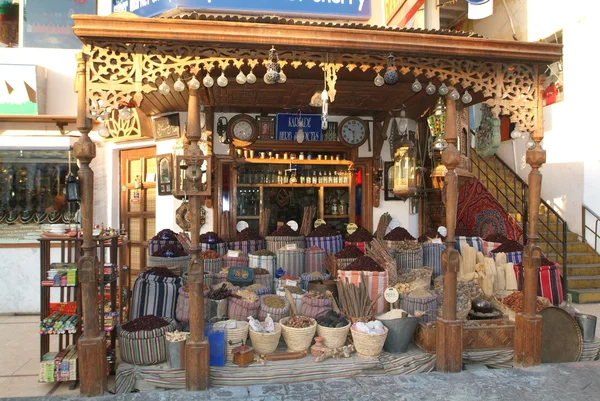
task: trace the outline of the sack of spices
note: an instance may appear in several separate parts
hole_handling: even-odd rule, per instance
[[[396,261],[397,273],[400,274],[409,270],[415,269],[419,269],[423,267],[423,250],[420,244],[411,242],[405,242],[399,247],[395,247],[395,257]]]
[[[442,266],[441,265],[442,253],[446,248],[446,244],[432,243],[422,243],[423,259],[423,266],[429,266],[433,268],[433,279],[443,274]]]
[[[144,315],[118,327],[118,336],[121,362],[137,365],[152,365],[161,363],[167,361],[167,347],[165,333],[175,331],[175,323],[173,319],[164,319],[156,316],[148,315]]]
[[[324,266],[326,251],[319,247],[309,247],[305,249],[304,264],[304,273],[308,273],[317,272],[326,273],[326,270]]]
[[[347,237],[345,242],[345,246],[353,245],[360,249],[364,253],[366,250],[366,245],[374,238],[373,234],[363,227],[358,227],[354,232]]]
[[[166,268],[159,267],[155,267],[150,270],[140,273],[134,284],[131,305],[130,319],[133,320],[141,316],[150,315],[167,318],[175,318],[175,312],[179,290],[182,285],[182,279],[174,274]]]
[[[258,250],[265,249],[266,247],[266,242],[258,233],[254,231],[249,228],[246,228],[236,234],[235,240],[228,243],[228,249],[234,250],[238,250],[245,254],[248,254]]]
[[[246,290],[251,291],[254,293],[258,295],[263,295],[270,294],[271,292],[271,287],[272,286],[259,283],[256,283],[244,288]]]
[[[342,236],[333,226],[326,224],[322,224],[306,236],[306,247],[310,247],[315,246],[324,249],[328,253],[334,254],[343,249],[343,241]]]
[[[199,244],[202,251],[211,250],[217,252],[219,255],[223,255],[227,253],[227,244],[224,240],[219,237],[217,233],[210,231],[199,236]]]
[[[263,286],[267,286],[270,288],[272,293],[273,289],[273,277],[266,269],[260,268],[253,268],[254,274],[254,284],[259,284]]]
[[[301,301],[301,307],[299,311],[298,310],[299,315],[304,316],[311,317],[316,319],[325,316],[332,308],[332,301],[330,298],[323,294],[312,292],[310,292],[302,296]]]
[[[260,306],[259,298],[256,294],[252,293],[256,296],[255,300],[240,298],[233,297],[229,298],[228,307],[228,318],[239,321],[246,321],[249,315],[257,319]]]
[[[337,266],[338,270],[344,269],[358,258],[365,255],[363,250],[354,245],[348,245],[343,249],[335,254],[337,261]]]
[[[212,275],[215,274],[220,273],[222,269],[222,260],[220,255],[216,251],[208,250],[200,253],[199,256],[200,259],[203,259],[204,267],[204,272],[207,272]]]
[[[302,274],[301,279],[301,288],[306,291],[308,290],[308,286],[310,281],[327,280],[331,279],[329,274],[325,274],[318,272],[313,272],[311,273],[306,273]]]
[[[275,253],[267,250],[260,250],[249,254],[249,267],[256,269],[256,268],[260,268],[266,270],[270,274],[271,278],[274,278],[277,267],[276,266],[276,258]],[[272,283],[268,284],[272,286]]]
[[[224,255],[221,257],[222,261],[222,266],[225,267],[249,267],[249,258],[248,256],[244,254],[240,254],[239,256],[232,256]]]
[[[408,313],[416,317],[421,317],[425,323],[434,322],[437,318],[437,297],[435,293],[431,291],[423,289],[417,289],[407,294],[402,301],[402,308]]]
[[[266,237],[266,249],[272,252],[275,252],[280,249],[284,247],[288,244],[295,244],[297,248],[305,248],[305,241],[304,236],[300,235],[300,233],[294,230],[290,227],[288,225],[284,224],[276,230]]]
[[[179,296],[177,300],[176,313],[176,321],[187,323],[190,319],[190,302],[188,289],[187,285],[179,289]],[[204,290],[204,300],[205,312],[206,310],[206,297],[208,293],[208,290]]]
[[[260,300],[260,307],[258,317],[259,321],[264,321],[269,313],[271,317],[275,323],[285,317],[289,316],[289,304],[287,300],[283,297],[275,295],[263,295]]]
[[[358,287],[361,281],[361,274],[364,275],[369,293],[370,300],[378,299],[373,312],[376,314],[381,313],[387,310],[388,303],[383,296],[378,296],[386,290],[389,284],[388,275],[386,271],[339,271],[338,273],[338,280],[344,283],[351,283]]]
[[[297,249],[291,250],[281,249],[276,251],[277,262],[277,266],[280,267],[288,274],[296,276],[301,276],[302,273],[303,275],[305,259],[304,249]]]

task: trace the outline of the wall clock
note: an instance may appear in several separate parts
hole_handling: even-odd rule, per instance
[[[370,133],[368,123],[357,117],[348,117],[341,121],[338,127],[338,136],[341,142],[350,147],[359,147],[367,140]]]
[[[253,117],[245,114],[238,114],[230,119],[227,125],[227,137],[235,147],[247,147],[253,144],[258,137],[259,132],[258,125]]]

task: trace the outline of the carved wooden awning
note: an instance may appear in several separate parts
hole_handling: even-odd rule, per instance
[[[180,19],[149,19],[123,14],[106,17],[75,15],[74,33],[85,43],[84,52],[87,56],[88,117],[94,118],[108,107],[115,110],[121,102],[135,101],[148,116],[169,111],[186,111],[187,91],[166,96],[158,94],[157,87],[164,81],[171,84],[179,77],[195,72],[200,80],[208,72],[224,72],[230,82],[227,87],[201,88],[200,95],[203,103],[218,110],[281,111],[307,106],[314,91],[323,89],[323,70],[327,71],[328,91],[336,98],[331,107],[331,114],[375,114],[399,108],[403,104],[408,107],[408,115],[415,118],[432,106],[437,97],[411,91],[411,84],[417,76],[425,86],[428,80],[449,85],[475,93],[493,108],[494,114],[508,114],[522,131],[535,131],[536,121],[539,66],[559,60],[563,51],[560,44],[510,42],[471,37],[414,33],[382,28],[358,29],[351,25],[279,23],[209,19],[202,20]],[[261,82],[270,46],[275,46],[279,52],[280,65],[284,67],[289,80],[283,85],[267,85]],[[385,71],[387,55],[393,53],[400,77],[397,85],[374,86],[373,80],[380,71]],[[252,86],[235,84],[235,77],[241,69],[247,74],[252,68],[260,80]]]

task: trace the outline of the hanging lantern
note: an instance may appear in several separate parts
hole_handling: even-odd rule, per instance
[[[393,187],[393,192],[395,196],[401,199],[406,199],[416,195],[417,188],[416,183],[416,148],[412,142],[402,142],[399,145],[394,154]]]

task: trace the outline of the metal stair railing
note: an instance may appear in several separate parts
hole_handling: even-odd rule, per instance
[[[528,184],[510,167],[496,155],[487,159],[480,156],[472,149],[471,158],[472,172],[505,209],[509,213],[515,214],[517,222],[523,228],[524,242],[527,243],[528,207],[527,195],[528,191]],[[562,265],[562,274],[563,294],[567,294],[567,223],[549,203],[541,199],[538,221],[538,229],[539,245],[545,245],[546,253],[556,253],[556,261]],[[497,169],[494,162],[499,163],[503,168]],[[596,228],[600,223],[596,222]]]
[[[593,237],[594,248],[595,252],[599,253],[598,245],[600,237],[599,231],[600,217],[584,204],[582,207],[582,228],[583,242],[591,245],[587,238],[588,231],[593,234],[594,238]],[[589,214],[594,223],[594,227],[588,226],[586,222]]]

